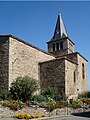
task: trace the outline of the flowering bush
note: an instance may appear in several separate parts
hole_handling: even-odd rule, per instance
[[[12,102],[12,100],[8,101],[10,100],[6,100],[2,102],[2,106],[7,107],[8,107],[13,110],[17,110],[22,108],[24,103],[21,101],[17,101],[13,100]]]
[[[58,109],[62,108],[62,104],[58,103],[56,103],[56,108],[60,108]]]
[[[25,114],[19,113],[21,114],[16,114],[15,117],[19,119],[28,119],[32,118],[30,114]]]
[[[90,104],[90,100],[82,100],[83,103]]]
[[[34,118],[39,118],[44,117],[38,114],[34,115],[33,115],[22,113],[18,114],[16,114],[15,117],[19,119],[26,119],[26,120]]]

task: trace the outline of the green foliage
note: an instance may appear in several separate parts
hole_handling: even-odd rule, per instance
[[[1,100],[5,100],[10,98],[10,94],[8,90],[4,89],[0,92],[0,98]]]
[[[36,95],[32,97],[32,100],[40,103],[41,102],[47,101],[47,98],[45,96],[41,95]]]
[[[10,100],[4,100],[2,103],[3,108],[4,107],[8,107],[12,110],[17,110],[23,108],[23,104],[25,104],[23,102],[19,100],[20,101]]]
[[[49,112],[53,111],[56,107],[56,103],[55,100],[54,100],[50,98],[48,98],[47,107],[46,108]]]
[[[90,98],[90,91],[88,91],[87,97]]]
[[[79,99],[75,100],[73,100],[71,106],[71,107],[75,109],[80,108],[83,104],[83,102]]]
[[[27,106],[31,106],[32,104],[32,102],[31,101],[27,101],[25,102]]]
[[[23,104],[22,100],[18,100],[19,107],[20,109],[23,108],[24,102]]]
[[[5,101],[1,102],[2,105],[6,107],[7,105],[11,103],[11,100],[3,100]]]
[[[90,91],[89,91],[82,93],[78,95],[78,98],[90,98]]]
[[[42,95],[47,97],[48,98],[49,97],[53,99],[57,99],[56,98],[58,94],[58,92],[56,88],[52,86],[48,86],[47,90],[42,93]]]
[[[36,80],[29,77],[30,76],[27,76],[23,77],[19,77],[12,83],[11,84],[10,93],[13,99],[16,100],[20,100],[25,101],[30,100],[33,94],[38,88],[37,81]]]

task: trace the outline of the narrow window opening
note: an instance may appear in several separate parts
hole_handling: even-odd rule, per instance
[[[59,43],[56,43],[56,48],[58,52],[59,49]]]
[[[74,70],[74,84],[76,81],[76,75]]]
[[[85,76],[85,72],[84,63],[82,63],[82,77],[84,80]]]
[[[60,49],[63,49],[63,42],[61,42],[60,45]]]
[[[55,44],[53,44],[53,51],[55,51]]]

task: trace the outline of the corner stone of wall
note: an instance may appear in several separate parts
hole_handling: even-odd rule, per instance
[[[9,43],[8,42],[8,37],[2,38],[4,37],[0,37],[0,90],[4,89],[8,89],[8,73],[9,75],[8,71],[9,73],[8,68],[8,61],[9,63],[8,57],[9,53],[8,48]]]

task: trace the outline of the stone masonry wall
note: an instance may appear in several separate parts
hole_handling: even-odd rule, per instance
[[[88,74],[87,61],[88,60],[84,59],[85,58],[78,53],[73,54],[67,55],[67,58],[72,59],[73,63],[76,59],[77,64],[74,64],[68,61],[65,61],[65,84],[66,88],[65,86],[66,90],[65,88],[66,91],[65,91],[67,95],[67,96],[72,95],[79,95],[77,94],[82,93],[88,91]],[[82,64],[84,64],[84,74],[85,76],[83,80],[82,73]]]
[[[34,48],[33,47],[26,44],[14,38],[10,37],[9,40],[9,87],[11,83],[16,78],[20,76],[24,76],[26,75],[30,76],[30,77],[38,80],[39,78],[39,70],[38,63],[40,62],[47,61],[53,59],[54,59],[54,57],[39,50]]]
[[[48,43],[48,52],[49,52],[56,56],[60,56],[68,54],[68,44],[67,46],[68,42],[67,44],[68,41],[65,39],[61,40],[55,41]],[[60,44],[61,41],[63,44],[63,49],[61,49],[57,51],[56,45],[58,42]],[[55,48],[56,50],[54,52],[53,49],[53,42],[55,44]]]
[[[87,91],[88,91],[88,64],[86,60],[81,56],[78,54],[77,53],[78,65],[78,85],[79,93],[81,93]],[[84,64],[84,68],[85,76],[83,80],[82,73],[82,63]]]
[[[42,63],[40,63],[40,82],[41,90],[44,91],[46,90],[48,86],[52,86],[57,87],[58,90],[60,94],[64,94],[65,92],[65,60],[53,60],[55,61],[50,61]]]
[[[60,56],[67,55],[68,53],[68,49],[64,49],[60,50],[52,52],[50,53],[53,54],[55,57]]]
[[[72,54],[67,54],[67,56],[66,57],[74,62],[78,63],[77,58],[77,53],[70,53]]]
[[[0,35],[0,90],[4,89],[8,89],[8,61],[9,63],[8,58],[9,50],[8,49],[9,45],[8,41],[9,43],[8,38],[9,37],[1,37]]]
[[[77,78],[77,65],[67,60],[65,60],[65,92],[67,96],[73,95],[77,95],[77,81],[78,83]],[[74,76],[75,74],[75,78]],[[75,73],[74,74],[74,72],[75,72]],[[74,79],[75,79],[75,80],[74,81]]]

